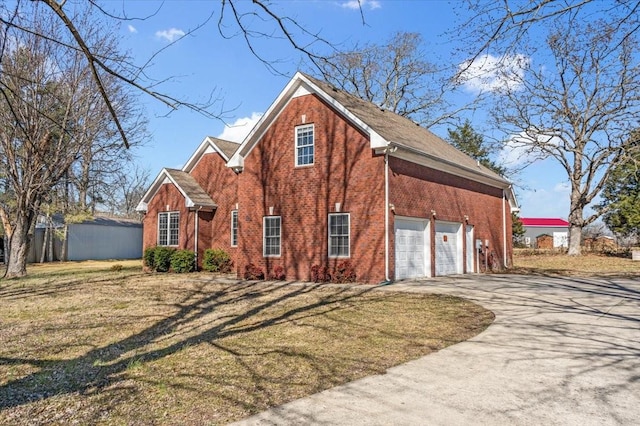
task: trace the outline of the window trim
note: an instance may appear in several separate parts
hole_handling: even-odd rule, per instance
[[[313,123],[310,124],[305,124],[296,126],[294,130],[294,155],[295,167],[307,167],[315,165],[315,127]],[[312,135],[312,143],[309,145],[304,145],[301,147],[297,146],[299,141],[298,136],[299,131],[304,129],[311,129]],[[302,147],[307,147],[312,146],[312,160],[310,163],[300,164],[299,163],[300,156],[299,151]]]
[[[263,216],[263,257],[276,257],[276,258],[281,256],[282,230],[282,221],[281,216],[275,215],[270,215],[266,216]],[[278,254],[267,254],[266,251],[267,245],[266,224],[268,219],[278,219],[278,231],[279,231],[277,236],[278,240]],[[271,236],[268,238],[275,238],[275,236]]]
[[[327,228],[328,242],[328,257],[333,259],[342,258],[350,258],[351,251],[350,250],[351,236],[351,232],[350,213],[338,212],[333,213],[329,213],[328,216]],[[336,217],[339,216],[347,216],[347,235],[346,233],[347,241],[347,255],[339,255],[331,254],[332,250],[331,239],[333,237],[344,237],[345,235],[331,235],[331,217]]]
[[[230,227],[230,246],[233,247],[237,247],[238,245],[238,210],[235,209],[231,211],[230,220],[231,220]],[[234,216],[235,218],[235,227],[234,224]]]
[[[180,211],[166,211],[164,212],[159,212],[157,222],[157,245],[165,247],[178,247],[180,240]],[[175,228],[177,235],[177,240],[175,244],[170,244],[171,240],[171,232],[172,228],[171,223],[171,218],[177,216],[177,222]],[[161,216],[166,216],[166,239],[165,244],[162,244],[161,237],[161,228],[160,230],[161,222]]]

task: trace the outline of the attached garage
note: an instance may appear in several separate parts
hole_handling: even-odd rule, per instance
[[[439,276],[457,274],[463,274],[463,247],[462,224],[458,223],[435,221],[435,275]]]
[[[395,217],[395,275],[396,279],[403,279],[430,276],[431,271],[429,250],[430,244],[428,235],[429,223],[426,219],[414,218],[403,218]]]

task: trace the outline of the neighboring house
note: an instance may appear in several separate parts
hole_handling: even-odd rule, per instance
[[[569,224],[566,220],[558,218],[520,218],[525,232],[523,236],[524,242],[527,247],[542,248],[553,248],[568,247],[568,232]],[[552,236],[552,240],[544,243],[543,247],[540,247],[537,242],[538,237],[542,235]]]
[[[614,238],[610,236],[599,236],[597,237],[591,237],[583,238],[583,245],[587,250],[598,251],[602,251],[606,249],[611,249],[616,247],[616,242]]]
[[[52,248],[53,252],[53,258],[49,258],[49,236],[45,244],[44,239],[46,234],[44,222],[36,225],[35,232],[32,236],[29,253],[26,260],[32,263],[41,261],[43,247],[45,251],[45,260],[67,260],[72,261],[118,259],[138,259],[142,257],[142,223],[138,220],[104,217],[98,217],[78,223],[69,223],[67,229],[66,250],[63,250],[63,242],[59,234],[65,226],[61,217],[56,217],[53,224],[53,228],[58,231],[54,237]]]
[[[144,220],[144,247],[166,245],[197,250],[199,260],[207,247],[220,247],[231,252],[240,275],[249,264],[258,267],[268,276],[281,267],[288,279],[310,280],[313,266],[333,268],[347,260],[353,266],[359,281],[374,282],[397,279],[478,272],[485,263],[499,268],[511,265],[511,211],[517,207],[510,183],[428,131],[407,119],[355,97],[302,73],[297,72],[240,146],[214,138],[206,138],[182,170],[163,169],[137,208],[146,212]]]

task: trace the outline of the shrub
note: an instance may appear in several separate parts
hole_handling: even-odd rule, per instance
[[[246,280],[263,280],[265,276],[263,270],[260,268],[251,263],[251,264],[246,265],[245,269],[244,278]]]
[[[278,265],[273,268],[273,270],[271,274],[270,273],[269,279],[274,280],[279,280],[281,281],[286,279],[283,266]]]
[[[111,271],[121,271],[123,269],[123,265],[121,264],[115,264],[110,267]]]
[[[207,271],[212,272],[228,273],[232,271],[233,263],[229,254],[225,250],[221,249],[205,249],[202,265],[203,269]]]
[[[311,278],[313,282],[317,283],[322,282],[326,282],[330,281],[330,276],[328,267],[325,266],[313,265],[311,269]]]
[[[356,281],[356,275],[355,270],[353,266],[350,261],[346,260],[337,264],[331,277],[331,281],[335,283],[351,283]]]
[[[195,271],[196,267],[195,258],[195,253],[190,250],[182,249],[184,250],[177,250],[172,253],[170,262],[171,268],[174,272],[179,273],[184,273],[191,272]]]
[[[155,263],[154,262],[155,253],[156,247],[150,247],[146,249],[145,250],[143,256],[144,265],[152,270],[154,270]]]
[[[171,258],[176,249],[168,247],[161,246],[157,246],[154,251],[154,270],[158,272],[168,272],[170,268],[171,264]]]

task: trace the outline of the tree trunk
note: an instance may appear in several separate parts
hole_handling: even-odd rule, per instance
[[[49,227],[47,223],[44,229],[42,245],[41,249],[41,253],[39,263],[44,263],[45,262],[47,250],[46,251],[47,245],[47,239],[49,235]],[[34,235],[35,237],[35,232]],[[34,243],[35,245],[35,240]]]
[[[68,226],[66,222],[67,219],[65,218],[64,230],[63,231],[62,243],[60,261],[66,261],[67,251],[67,244]]]
[[[570,210],[571,212],[568,218],[569,224],[569,240],[568,255],[573,256],[581,256],[581,250],[582,230],[584,225],[583,212],[583,207],[579,206],[576,206],[572,199]]]
[[[7,267],[7,278],[21,277],[26,275],[26,267],[29,244],[28,233],[30,228],[30,224],[22,218],[19,218],[14,227],[12,236],[10,240],[10,255]]]

